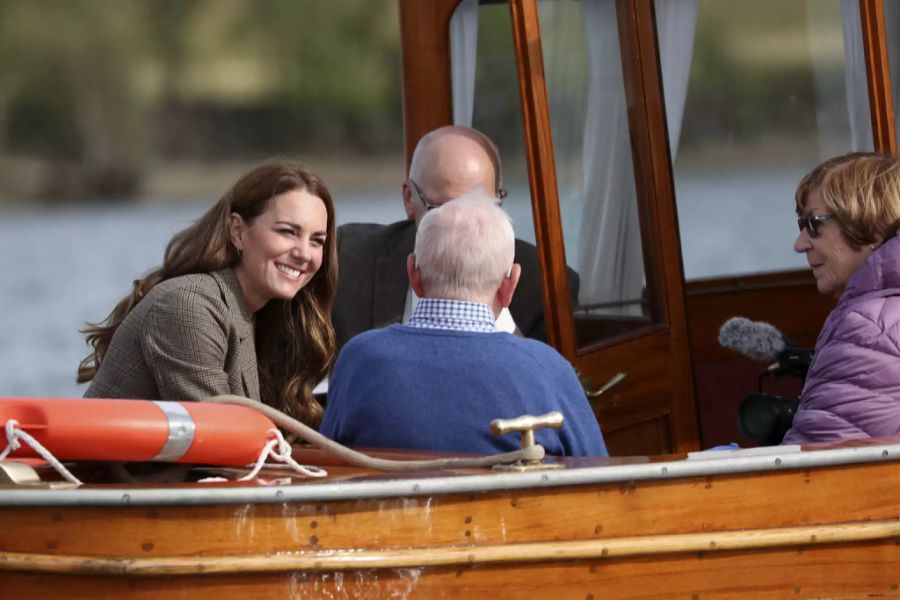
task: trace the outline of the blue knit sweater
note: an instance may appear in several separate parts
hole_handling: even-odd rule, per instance
[[[518,433],[495,438],[489,431],[489,422],[496,418],[511,418],[526,414],[538,415],[558,409],[566,418],[563,429],[537,431],[536,440],[552,455],[581,456],[607,456],[607,452],[598,424],[572,366],[549,345],[503,333],[486,333],[415,328],[403,325],[358,334],[342,349],[329,384],[328,402],[320,432],[333,439],[352,446],[486,453],[505,452],[521,447]]]

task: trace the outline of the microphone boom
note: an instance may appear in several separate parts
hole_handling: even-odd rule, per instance
[[[779,330],[769,323],[752,321],[742,317],[734,317],[727,320],[722,326],[719,333],[719,342],[723,347],[728,348],[755,360],[769,361],[778,359],[780,354],[787,346],[785,339]]]

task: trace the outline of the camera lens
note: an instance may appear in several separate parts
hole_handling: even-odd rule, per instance
[[[741,404],[739,412],[739,420],[742,431],[750,438],[768,445],[777,445],[783,440],[784,436],[791,425],[800,399],[766,394],[754,394],[746,398]]]

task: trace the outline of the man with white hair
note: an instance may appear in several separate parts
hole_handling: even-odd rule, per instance
[[[333,372],[321,433],[340,442],[356,446],[489,453],[511,451],[519,446],[516,436],[493,437],[489,430],[490,420],[560,410],[566,419],[562,430],[539,430],[535,438],[551,455],[607,455],[602,435],[572,366],[551,347],[541,342],[495,331],[495,319],[510,304],[521,274],[521,266],[514,263],[514,233],[508,216],[483,190],[477,190],[428,212],[419,223],[413,254],[408,255],[407,271],[411,287],[420,298],[407,325],[397,324],[357,335],[344,346]]]
[[[339,350],[353,336],[370,329],[408,321],[418,300],[409,284],[406,269],[406,258],[413,249],[417,225],[429,210],[474,190],[481,190],[500,205],[507,192],[502,188],[500,156],[493,142],[478,130],[461,126],[444,126],[425,134],[417,144],[412,157],[408,177],[402,184],[403,206],[407,219],[386,225],[370,223],[349,223],[337,228],[340,274],[332,318]],[[523,336],[546,341],[547,337],[544,315],[543,295],[538,254],[534,245],[519,239],[514,241],[516,261],[523,265],[525,272],[519,286],[519,292],[509,308],[500,313],[498,328],[504,331],[517,331]],[[577,303],[579,279],[574,271],[568,270],[569,289],[573,304]]]

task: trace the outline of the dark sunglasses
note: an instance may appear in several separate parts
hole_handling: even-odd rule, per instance
[[[817,238],[819,234],[818,229],[820,223],[836,218],[834,214],[824,214],[822,215],[812,215],[800,217],[797,219],[799,231],[806,230],[810,238]]]
[[[419,185],[412,179],[409,179],[425,209],[429,211],[440,206],[430,201],[421,189]],[[503,188],[499,188],[496,199],[496,203],[498,206],[502,206],[504,200],[508,194],[507,190]]]

